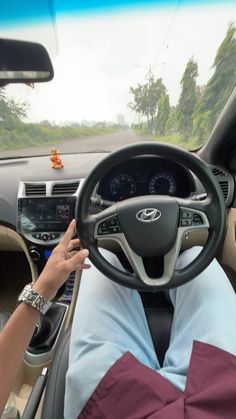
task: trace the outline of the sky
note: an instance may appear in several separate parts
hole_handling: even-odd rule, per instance
[[[13,27],[4,30],[4,35],[25,39],[37,40],[46,46],[51,56],[55,73],[54,80],[48,83],[35,85],[34,89],[23,86],[10,86],[8,94],[13,96],[18,100],[25,100],[30,104],[28,114],[31,121],[49,120],[59,123],[70,121],[80,122],[82,120],[115,121],[117,114],[124,114],[128,123],[135,121],[136,116],[130,111],[127,105],[132,99],[129,91],[130,87],[146,81],[150,67],[155,77],[161,77],[168,91],[171,105],[177,105],[181,87],[180,83],[187,61],[192,57],[198,62],[199,70],[198,84],[204,85],[212,74],[212,66],[216,51],[225,36],[229,22],[236,22],[236,1],[228,3],[211,2],[211,5],[204,5],[204,1],[196,5],[186,6],[185,2],[173,1],[168,7],[143,7],[128,9],[78,14],[74,13],[58,16],[55,26],[35,23],[34,27]]]

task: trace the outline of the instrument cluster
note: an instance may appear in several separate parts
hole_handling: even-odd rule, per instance
[[[187,170],[177,163],[162,158],[149,156],[143,156],[134,158],[128,161],[123,162],[110,170],[104,177],[99,184],[97,192],[103,200],[107,200],[112,202],[116,202],[133,197],[144,195],[165,195],[181,197],[188,197],[195,188],[193,177]]]

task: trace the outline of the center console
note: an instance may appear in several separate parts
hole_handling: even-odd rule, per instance
[[[37,265],[40,270],[42,269],[53,248],[58,244],[66,230],[70,222],[75,216],[75,208],[78,197],[79,187],[81,182],[78,179],[77,181],[51,182],[52,181],[38,182],[32,182],[28,183],[20,182],[17,204],[17,231],[26,241],[29,251],[31,257]],[[55,191],[60,196],[54,196]]]
[[[70,222],[75,216],[75,208],[78,197],[81,180],[70,181],[20,182],[17,203],[17,214],[16,221],[17,231],[24,239],[30,255],[37,267],[38,275],[42,271],[54,247],[59,243],[65,232]],[[49,362],[53,355],[55,348],[66,323],[74,287],[74,280],[75,274],[72,272],[66,284],[60,289],[55,300],[46,315],[42,316],[35,330],[24,359],[31,365],[40,365]]]
[[[17,231],[27,239],[30,241],[38,244],[47,243],[53,244],[59,240],[68,227],[70,221],[74,218],[75,212],[76,197],[47,197],[37,198],[33,197],[29,198],[18,198],[18,205]]]

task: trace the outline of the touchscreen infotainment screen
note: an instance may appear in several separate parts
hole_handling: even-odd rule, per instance
[[[25,233],[40,232],[63,232],[66,230],[69,223],[75,216],[75,197],[61,197],[49,198],[20,198],[18,201],[18,231]]]

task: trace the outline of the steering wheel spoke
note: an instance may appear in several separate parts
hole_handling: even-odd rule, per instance
[[[172,247],[163,257],[163,270],[161,275],[157,277],[149,276],[145,267],[144,261],[143,257],[139,256],[129,245],[124,235],[122,234],[115,236],[114,240],[119,243],[125,254],[129,262],[133,269],[135,275],[139,278],[140,282],[147,286],[151,288],[156,287],[160,289],[166,288],[167,289],[177,285],[178,283],[174,277],[175,268],[180,251],[182,242],[183,236],[186,231],[189,231],[189,227],[179,227],[177,235],[176,240]]]
[[[126,239],[125,235],[122,233],[115,235],[110,235],[106,238],[112,240],[118,243],[122,249],[128,260],[132,268],[133,268],[134,274],[144,286],[153,287],[163,287],[167,288],[173,285],[172,279],[176,264],[178,256],[180,251],[183,233],[180,228],[176,241],[172,247],[163,257],[163,271],[161,276],[155,277],[150,277],[147,272],[144,262],[144,258],[136,253],[130,246]]]
[[[146,285],[150,287],[163,287],[168,288],[168,285],[171,281],[180,249],[181,242],[177,240],[176,242],[166,255],[163,256],[164,262],[162,275],[158,277],[150,277],[146,271],[143,258],[137,255],[130,247],[126,245],[124,250],[127,257],[135,273],[140,280],[142,282]]]

